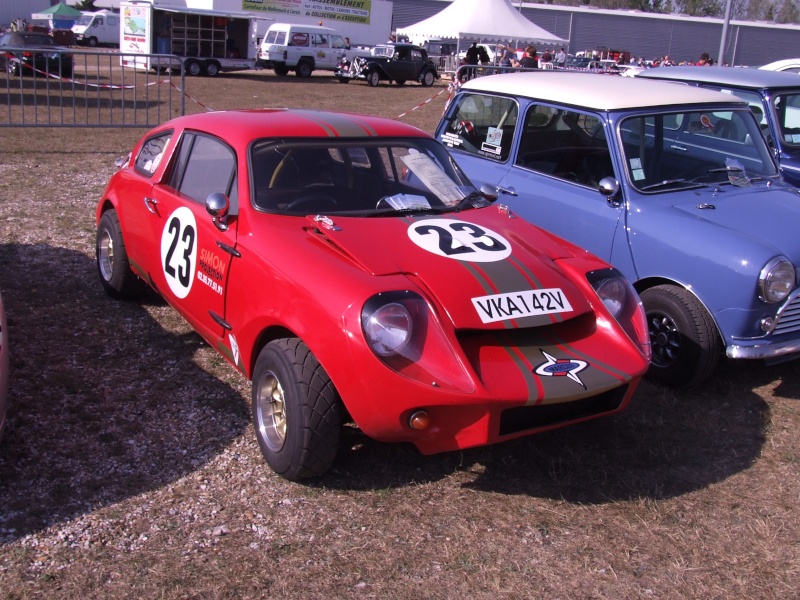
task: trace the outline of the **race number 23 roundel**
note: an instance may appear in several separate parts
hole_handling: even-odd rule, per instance
[[[175,296],[180,299],[186,298],[192,288],[197,260],[197,229],[194,215],[188,207],[181,207],[174,211],[168,218],[161,237],[161,265],[170,289]]]
[[[411,240],[420,247],[435,254],[445,257],[468,262],[494,262],[506,259],[511,253],[511,244],[505,238],[493,231],[473,223],[458,220],[444,219],[426,219],[415,223],[409,227],[408,234]]]

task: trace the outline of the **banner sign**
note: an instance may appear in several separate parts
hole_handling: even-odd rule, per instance
[[[371,0],[242,0],[242,9],[246,11],[262,12],[277,15],[283,15],[307,17],[317,19],[353,23],[370,24]]]

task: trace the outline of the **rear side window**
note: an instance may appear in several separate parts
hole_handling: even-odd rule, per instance
[[[456,99],[456,106],[451,112],[444,131],[439,140],[448,147],[500,162],[506,162],[509,157],[518,117],[518,107],[516,101],[510,98],[476,94],[461,94]]]
[[[160,164],[170,140],[172,136],[172,132],[168,132],[146,140],[135,160],[135,169],[144,175],[149,177],[153,175]]]

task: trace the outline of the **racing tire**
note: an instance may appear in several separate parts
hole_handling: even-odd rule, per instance
[[[398,80],[396,80],[395,83],[399,86],[401,86],[405,84],[406,82],[406,80],[402,79]]]
[[[428,87],[432,86],[436,78],[432,71],[427,71],[421,78],[420,82],[423,86]]]
[[[337,453],[343,414],[342,402],[328,375],[307,346],[298,337],[271,341],[260,352],[255,365],[252,386],[252,409],[254,425],[259,446],[269,466],[281,477],[294,481],[322,475],[331,467]]]
[[[96,261],[102,286],[108,295],[116,299],[130,299],[135,297],[143,291],[143,284],[141,280],[131,269],[116,210],[111,209],[105,212],[99,222],[96,235]]]
[[[220,70],[220,65],[215,61],[207,61],[204,66],[204,70],[207,77],[215,77],[219,74]]]
[[[380,73],[376,70],[372,70],[367,76],[367,81],[370,86],[375,87],[379,86],[380,80]]]
[[[281,76],[287,76],[289,72],[289,71],[288,67],[284,64],[282,65],[278,65],[274,66],[273,70],[276,75]]]
[[[185,70],[187,75],[193,76],[197,76],[201,75],[202,71],[202,66],[199,61],[194,60],[190,60],[185,63]]]
[[[310,77],[313,71],[313,67],[311,63],[307,60],[300,60],[297,65],[295,71],[297,76],[301,78],[306,78]]]
[[[651,365],[647,374],[649,379],[674,389],[687,388],[698,384],[710,377],[718,362],[722,350],[721,341],[715,323],[705,308],[695,296],[685,289],[670,285],[662,285],[645,290],[641,295],[646,315],[652,351]]]

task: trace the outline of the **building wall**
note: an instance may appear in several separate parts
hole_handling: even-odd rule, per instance
[[[722,19],[705,19],[674,15],[665,15],[627,11],[611,11],[580,7],[548,6],[525,2],[522,6],[522,14],[532,22],[559,37],[569,40],[568,51],[572,53],[594,49],[609,48],[629,51],[631,55],[651,59],[668,55],[674,60],[696,61],[704,51],[717,60],[719,52],[723,23]],[[723,62],[736,65],[758,65],[784,58],[800,57],[800,26],[793,26],[735,21],[730,24]],[[447,0],[394,0],[393,30],[411,25],[440,12],[447,4]],[[517,7],[519,3],[515,0],[511,3]]]
[[[14,19],[24,19],[31,23],[31,14],[47,9],[52,5],[51,0],[0,0],[0,29],[6,29]]]

